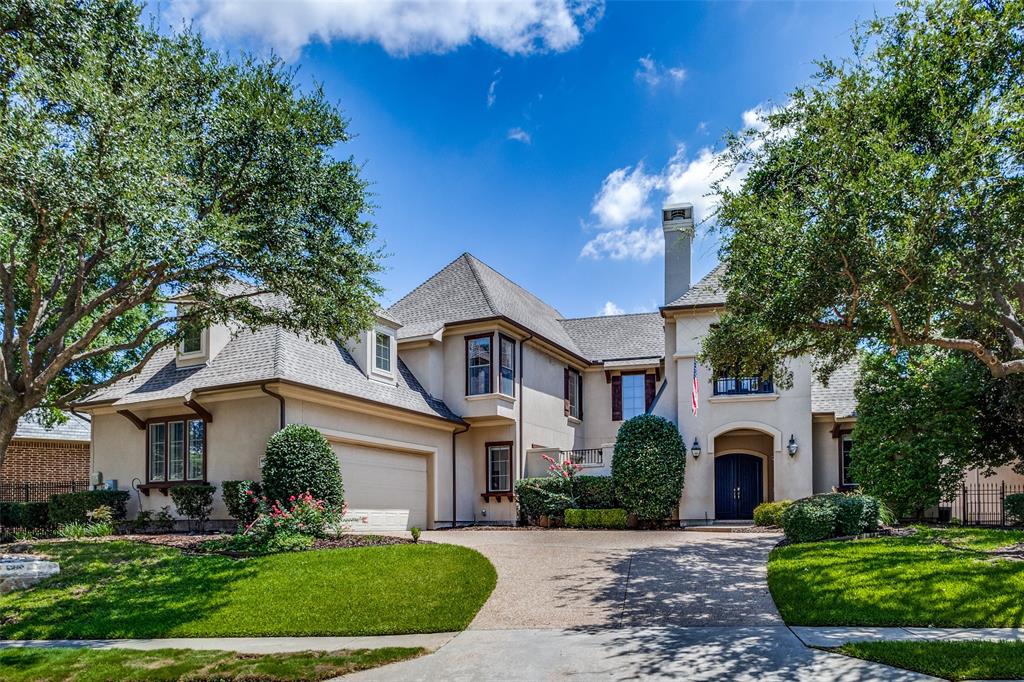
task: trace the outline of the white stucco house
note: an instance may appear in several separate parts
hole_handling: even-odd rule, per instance
[[[691,204],[665,206],[665,304],[655,313],[570,319],[470,254],[462,254],[378,316],[376,326],[353,339],[323,344],[276,328],[237,333],[224,326],[211,326],[185,345],[158,353],[138,375],[115,384],[76,407],[92,415],[92,472],[136,491],[129,511],[166,507],[168,488],[190,482],[257,478],[267,438],[287,423],[305,423],[322,431],[339,456],[349,506],[367,529],[432,528],[471,523],[515,523],[517,513],[513,489],[517,479],[543,472],[541,455],[555,451],[582,463],[589,473],[607,473],[617,429],[625,419],[650,411],[676,423],[690,451],[678,513],[681,522],[747,519],[760,501],[806,496],[850,483],[845,467],[855,409],[853,398],[854,368],[843,368],[823,387],[812,378],[809,361],[794,362],[794,387],[782,391],[767,377],[713,376],[709,368],[696,362],[701,398],[696,416],[691,409],[692,380],[700,340],[724,309],[719,267],[691,286],[689,236],[694,221]],[[213,518],[228,518],[219,498]]]

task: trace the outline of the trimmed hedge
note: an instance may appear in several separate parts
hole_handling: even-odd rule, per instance
[[[1024,524],[1024,493],[1011,494],[1006,496],[1004,502],[1004,508],[1007,521],[1017,524]]]
[[[127,502],[129,498],[129,491],[93,490],[68,493],[56,494],[51,496],[48,505],[50,523],[56,526],[68,523],[88,523],[87,513],[96,509],[101,506],[110,506],[115,521],[125,520]]]
[[[520,479],[515,485],[515,494],[521,515],[532,521],[543,515],[559,518],[564,516],[566,510],[573,507],[581,509],[602,509],[611,508],[616,505],[613,482],[610,477],[590,476],[575,476],[571,483],[561,477],[550,476]]]
[[[781,524],[788,540],[796,543],[816,541],[838,536],[858,535],[867,532],[872,532],[878,528],[881,506],[878,499],[867,495],[855,494],[830,493],[801,499],[794,502],[782,513]]]
[[[578,509],[608,509],[616,506],[616,499],[613,480],[610,476],[576,476],[572,483]]]
[[[686,450],[677,427],[666,419],[652,415],[641,415],[625,421],[618,431],[611,468],[615,492],[620,505],[643,521],[658,521],[669,517],[678,506],[683,489],[686,460]]]
[[[308,492],[316,499],[325,501],[330,506],[341,508],[344,500],[343,483],[337,456],[324,436],[316,429],[306,425],[290,424],[269,438],[261,467],[264,493],[271,502],[276,501],[287,504],[290,498]]]
[[[262,494],[262,487],[260,483],[252,480],[222,481],[222,496],[229,515],[237,521],[240,526],[247,526],[254,521],[259,512],[258,500]],[[253,494],[249,495],[250,490]]]
[[[626,529],[628,517],[626,510],[619,508],[597,509],[571,509],[565,509],[565,526],[572,528],[591,528]]]
[[[196,485],[182,485],[169,488],[169,493],[179,515],[188,519],[190,526],[194,525],[196,530],[203,531],[212,509],[216,486],[201,484]]]
[[[0,526],[5,527],[23,528],[31,530],[49,528],[49,504],[45,502],[0,502]]]
[[[753,519],[756,526],[781,526],[783,513],[789,506],[793,504],[793,500],[779,500],[781,501],[767,502],[758,505],[753,512]]]

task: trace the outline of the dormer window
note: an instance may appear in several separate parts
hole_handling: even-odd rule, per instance
[[[392,345],[392,339],[390,335],[378,331],[375,335],[375,368],[379,371],[387,373],[391,373],[392,369],[391,351]]]
[[[197,355],[204,352],[204,327],[196,323],[192,323],[185,326],[184,330],[184,334],[179,346],[179,354],[186,356]]]

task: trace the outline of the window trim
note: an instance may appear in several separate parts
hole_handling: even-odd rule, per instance
[[[393,335],[385,331],[378,329],[373,331],[372,358],[373,362],[372,367],[373,372],[390,377],[394,375],[394,349],[395,339]],[[378,347],[377,343],[379,337],[384,337],[387,341],[387,358],[388,368],[385,369],[378,366]]]
[[[494,393],[494,375],[493,371],[494,363],[494,332],[479,333],[481,334],[468,335],[464,337],[464,360],[465,382],[465,396],[468,397],[478,395],[488,395]],[[470,355],[469,350],[471,341],[488,337],[489,341],[489,383],[488,390],[483,393],[470,393]]]
[[[498,332],[498,368],[499,370],[497,378],[498,385],[497,392],[503,395],[515,398],[517,393],[516,386],[516,374],[517,370],[516,363],[516,339],[503,333]],[[511,358],[512,362],[511,366],[512,374],[511,380],[512,384],[512,389],[511,393],[505,393],[502,389],[502,371],[504,368],[501,363],[501,347],[504,342],[511,343]],[[468,372],[468,356],[467,358],[467,374]]]
[[[177,354],[179,358],[188,359],[202,357],[207,354],[208,342],[208,337],[209,325],[202,325],[199,330],[199,349],[192,351],[185,351],[185,340],[183,337],[177,345]]]
[[[145,421],[145,472],[146,486],[170,486],[206,483],[207,479],[208,451],[208,435],[209,421],[194,413],[151,418]],[[168,479],[169,471],[169,464],[170,424],[175,422],[183,422],[184,426],[183,453],[183,479]],[[189,425],[191,421],[203,421],[202,464],[202,478],[189,478],[189,447],[191,440]],[[164,474],[162,478],[156,479],[151,478],[151,424],[164,423]]]
[[[485,494],[489,495],[504,494],[511,494],[514,484],[513,477],[514,473],[513,460],[513,441],[495,441],[485,443]],[[491,479],[490,460],[492,447],[506,447],[508,450],[508,488],[499,490],[491,488]]]
[[[620,372],[620,382],[619,386],[621,411],[621,421],[625,421],[634,417],[626,417],[624,394],[624,379],[629,376],[637,376],[641,378],[641,394],[644,400],[644,405],[642,410],[639,414],[634,416],[641,416],[645,414],[647,410],[646,401],[646,380],[647,370],[637,371]]]

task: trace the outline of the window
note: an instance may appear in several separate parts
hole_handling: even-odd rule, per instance
[[[849,486],[856,485],[851,473],[853,440],[851,435],[847,433],[842,435],[840,439],[840,481],[843,486]]]
[[[467,377],[467,395],[480,395],[492,393],[491,367],[492,361],[492,338],[491,334],[466,337]]]
[[[487,462],[487,493],[511,491],[511,457],[512,445],[510,441],[501,443],[490,443],[486,444]]]
[[[205,459],[206,451],[205,422],[201,419],[185,417],[172,417],[150,422],[147,429],[148,482],[202,481],[205,477]]]
[[[625,420],[644,414],[646,410],[645,399],[645,374],[624,374],[621,378],[622,404],[622,418]]]
[[[377,370],[389,373],[391,372],[391,336],[382,332],[375,333],[375,366]]]
[[[515,396],[514,384],[515,380],[515,341],[508,337],[499,334],[499,389],[500,393],[510,396]]]
[[[567,368],[565,375],[565,390],[567,405],[567,415],[577,419],[582,419],[582,375],[576,370]]]
[[[199,324],[193,323],[187,325],[184,330],[184,335],[180,345],[180,350],[181,354],[191,354],[203,352],[203,328]]]

